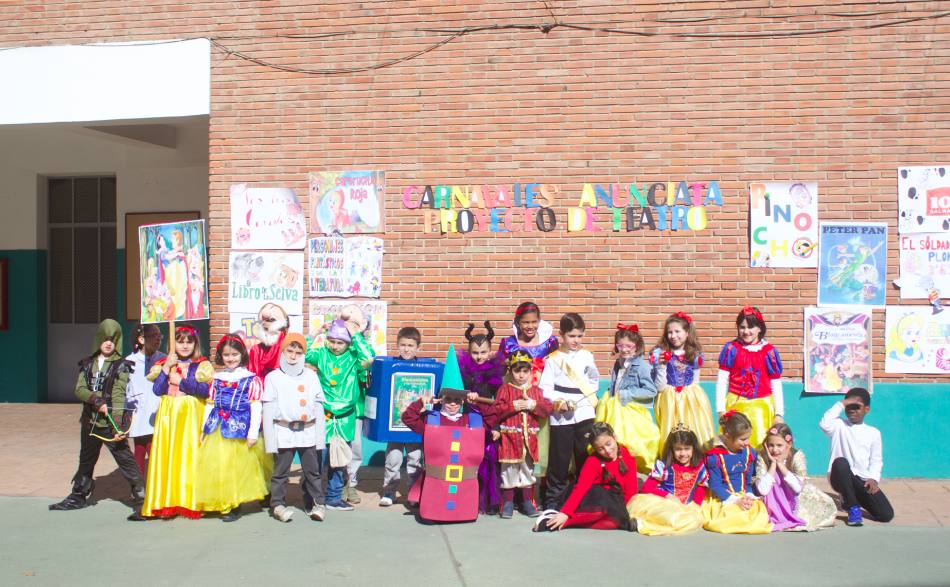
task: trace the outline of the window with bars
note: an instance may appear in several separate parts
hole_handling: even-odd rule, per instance
[[[50,321],[54,323],[96,323],[105,318],[115,318],[117,305],[116,182],[115,177],[48,178],[49,271]]]

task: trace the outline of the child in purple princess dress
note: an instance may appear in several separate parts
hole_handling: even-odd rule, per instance
[[[767,509],[774,532],[781,531],[810,531],[834,526],[836,507],[832,499],[806,480],[806,464],[804,452],[794,448],[792,431],[785,423],[778,423],[767,430],[765,440],[756,460],[756,487]]]
[[[469,350],[458,353],[458,361],[463,383],[470,403],[475,406],[493,403],[498,389],[503,383],[504,368],[503,361],[491,348],[494,332],[489,321],[484,321],[486,333],[473,334],[475,326],[471,322],[465,332]],[[497,442],[499,433],[486,426],[485,456],[478,470],[479,488],[479,512],[484,513],[497,513],[501,504],[500,473]]]

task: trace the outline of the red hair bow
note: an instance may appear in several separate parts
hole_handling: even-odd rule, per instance
[[[754,316],[759,321],[764,323],[764,319],[762,313],[754,307],[750,306],[745,306],[742,310],[742,314],[747,316],[750,315]]]
[[[730,418],[740,413],[736,410],[729,410],[723,414],[723,418]]]
[[[616,325],[616,330],[623,330],[635,333],[638,333],[639,331],[638,325],[635,324],[631,325],[627,325],[618,322]]]
[[[216,346],[216,351],[220,353],[221,349],[226,343],[231,341],[235,342],[239,342],[241,346],[244,346],[244,341],[243,337],[238,334],[234,333],[228,333],[223,336],[219,341]]]
[[[184,333],[196,338],[197,332],[193,326],[185,324],[176,328],[176,334],[180,333]]]
[[[680,311],[672,315],[683,320],[687,322],[687,324],[692,324],[693,318],[688,314],[684,312]]]

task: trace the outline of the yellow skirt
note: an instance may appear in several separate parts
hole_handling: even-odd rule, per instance
[[[273,460],[265,453],[262,441],[249,448],[246,439],[226,439],[221,436],[219,429],[205,438],[198,452],[196,486],[195,491],[198,508],[202,511],[227,513],[243,503],[260,500],[269,493],[269,480],[273,470]]]
[[[147,516],[169,517],[179,515],[195,518],[200,516],[195,495],[195,480],[197,456],[204,409],[202,401],[188,395],[172,396],[166,395],[161,397],[155,418],[155,424],[149,459],[145,500],[142,509],[142,515]]]
[[[708,498],[703,503],[702,510],[704,521],[703,527],[709,531],[726,534],[769,534],[773,530],[765,504],[757,498],[748,510],[744,510],[734,503],[726,505],[714,498]]]
[[[694,382],[678,392],[668,387],[658,393],[655,399],[654,409],[659,431],[659,439],[658,454],[662,455],[665,441],[676,424],[681,422],[696,434],[701,446],[704,450],[709,448],[715,435],[715,429],[713,425],[712,412],[708,398],[699,384]]]
[[[772,396],[754,399],[747,399],[732,393],[728,393],[726,399],[726,410],[735,410],[747,416],[752,425],[752,434],[750,438],[751,445],[757,450],[762,446],[768,430],[772,425],[775,415],[774,402]]]
[[[646,408],[633,402],[623,405],[618,397],[610,396],[602,399],[599,403],[596,410],[596,421],[607,423],[613,428],[617,441],[626,447],[635,458],[638,470],[642,473],[649,473],[652,469],[658,455],[660,437],[660,433],[649,412]]]
[[[704,519],[702,509],[692,501],[685,505],[676,499],[660,497],[652,494],[639,494],[634,496],[627,505],[628,514],[637,521],[637,531],[641,534],[651,536],[674,535],[690,533],[698,530],[703,527]]]

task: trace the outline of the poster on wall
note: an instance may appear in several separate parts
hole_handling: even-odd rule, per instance
[[[383,171],[344,171],[342,172],[315,172],[310,174],[311,232],[327,234],[379,233],[384,232],[385,175]]]
[[[354,296],[378,298],[380,294],[382,274],[383,240],[375,237],[319,237],[308,240],[308,268],[310,297],[350,297]]]
[[[391,376],[391,392],[392,398],[391,405],[392,409],[388,415],[388,431],[409,431],[408,426],[401,420],[401,415],[411,403],[423,397],[431,397],[437,393],[435,386],[435,375],[431,373],[410,373],[394,372]]]
[[[186,320],[209,319],[209,308],[207,282],[205,224],[202,220],[140,226],[138,233],[141,283],[140,322],[153,323]]]
[[[899,233],[903,234],[937,232],[950,230],[950,167],[944,165],[928,167],[902,167],[898,169],[898,207],[899,211],[898,226]]]
[[[329,323],[338,318],[355,322],[366,340],[373,348],[377,356],[386,356],[387,305],[385,301],[373,300],[358,301],[344,300],[323,300],[311,299],[309,305],[309,316],[308,331],[311,338],[312,344],[319,346],[325,343],[325,334],[324,325]]]
[[[885,333],[886,346],[885,351],[885,373],[904,374],[917,373],[950,375],[950,310],[945,310],[935,313],[931,306],[888,306],[886,310]]]
[[[887,223],[833,222],[821,222],[820,227],[818,282],[818,306],[861,306],[883,308],[885,303],[887,259],[886,255]]]
[[[303,315],[303,272],[304,256],[303,252],[230,252],[229,257],[229,267],[228,310],[232,313],[257,313],[264,303],[271,302],[278,304],[290,315]]]
[[[257,313],[231,313],[229,316],[229,333],[239,333],[244,337],[246,345],[249,348],[259,343],[262,327]],[[289,315],[289,332],[303,332],[303,315]]]
[[[818,183],[786,182],[759,182],[750,184],[750,220],[749,225],[750,267],[816,267],[818,263],[817,245],[818,239]]]
[[[235,184],[230,187],[231,226],[231,248],[239,250],[270,249],[303,249],[306,243],[306,225],[305,214],[294,191],[289,188],[266,188],[250,187],[246,184]]]
[[[852,387],[862,387],[871,391],[872,380],[871,359],[871,311],[860,308],[825,308],[805,307],[804,356],[805,364],[804,393],[844,393]]]
[[[900,299],[928,299],[932,291],[936,289],[937,297],[950,297],[950,232],[945,233],[902,234],[898,239],[900,256],[899,267],[901,276],[894,282],[900,289]]]

